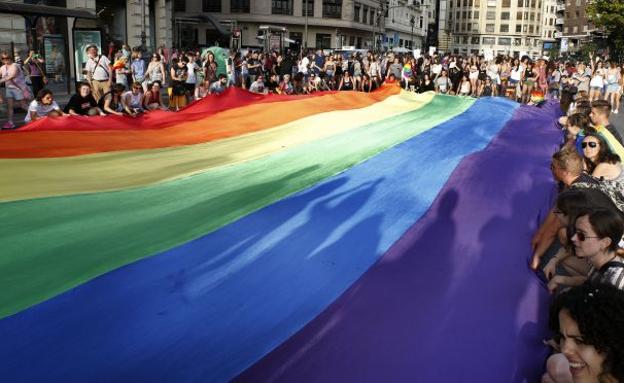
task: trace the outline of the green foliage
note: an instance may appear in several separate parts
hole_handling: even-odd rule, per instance
[[[595,0],[588,4],[586,10],[588,18],[598,29],[602,29],[608,36],[608,44],[612,50],[612,57],[622,57],[624,52],[624,0]]]
[[[588,18],[596,27],[604,29],[609,32],[620,30],[624,29],[624,1],[620,0],[595,0],[587,5],[587,11]]]

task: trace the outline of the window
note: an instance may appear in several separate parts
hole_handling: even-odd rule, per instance
[[[174,3],[174,11],[177,12],[185,12],[186,10],[186,0],[175,0]]]
[[[480,5],[480,0],[474,0],[474,5],[475,7],[479,7]]]
[[[471,37],[471,44],[475,45],[480,43],[479,42],[480,38],[478,36],[475,36]]]
[[[363,8],[363,13],[362,22],[363,24],[367,24],[368,16],[368,8],[369,7],[365,6]]]
[[[524,7],[524,0],[518,0],[518,2],[517,6],[520,7]]]
[[[342,16],[342,0],[323,0],[322,9],[323,9],[322,18],[336,18],[340,19]]]
[[[511,6],[511,0],[503,0],[502,3],[502,7],[505,8],[510,8]]]
[[[205,12],[221,12],[221,1],[217,0],[203,0],[202,3],[202,11]]]
[[[370,25],[375,25],[375,10],[371,9],[370,12],[369,17],[369,21]]]
[[[522,20],[522,12],[517,12],[516,19],[517,20]]]
[[[483,37],[483,44],[486,45],[494,45],[495,43],[495,38],[493,37]]]
[[[354,3],[354,21],[356,22],[360,22],[361,17],[360,16],[361,8],[361,4],[357,3]]]
[[[535,15],[532,11],[530,14],[530,18],[529,19],[530,21],[534,21],[535,19]]]
[[[272,14],[287,15],[292,15],[293,13],[293,7],[292,0],[272,0]]]
[[[463,23],[461,25],[461,30],[462,32],[466,31],[466,25],[467,24]]]
[[[522,31],[522,25],[516,25],[516,33],[521,33]]]
[[[473,16],[474,19],[479,19],[479,11],[474,11]]]
[[[472,23],[467,23],[467,27],[466,27],[468,32],[472,31]]]
[[[250,0],[231,0],[231,13],[249,13],[250,11]]]
[[[503,37],[505,38],[501,37],[498,40],[498,44],[501,45],[511,45],[511,38]]]
[[[302,12],[302,15],[305,16],[306,14],[306,6],[304,5],[307,5],[307,15],[311,17],[315,16],[314,15],[314,0],[303,0],[303,4],[304,4]]]
[[[423,27],[424,20],[423,16],[420,16],[419,19],[419,28],[422,29]]]
[[[509,25],[507,24],[501,24],[500,27],[500,32],[505,32],[505,33],[509,32]]]
[[[301,47],[303,43],[303,33],[299,32],[289,32],[289,38],[294,41],[299,47]]]
[[[487,11],[486,15],[486,19],[489,20],[495,20],[496,18],[496,12],[494,11]]]
[[[532,34],[534,33],[534,29],[533,25],[530,25],[529,28],[529,33]]]
[[[486,33],[494,33],[495,29],[495,25],[493,24],[486,24]]]
[[[316,36],[316,44],[315,48],[320,49],[330,49],[331,47],[331,34],[327,34],[317,33]]]
[[[510,20],[510,12],[501,12],[501,20]]]

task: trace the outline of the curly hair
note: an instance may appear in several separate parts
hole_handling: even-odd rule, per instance
[[[586,164],[589,173],[593,173],[597,165],[604,162],[605,163],[615,164],[621,161],[620,156],[612,152],[608,145],[606,141],[601,135],[594,133],[587,133],[584,139],[588,137],[593,137],[598,140],[599,144],[599,150],[597,158],[595,163],[590,160],[584,156],[584,160]]]
[[[551,330],[560,335],[559,313],[563,310],[567,310],[570,316],[578,325],[579,330],[586,344],[594,346],[597,351],[606,355],[602,368],[601,378],[610,375],[620,382],[624,382],[624,336],[624,292],[610,285],[586,283],[569,290],[556,297],[550,309],[549,325]]]

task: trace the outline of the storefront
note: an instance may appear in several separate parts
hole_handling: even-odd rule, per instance
[[[26,42],[28,50],[33,50],[45,60],[44,69],[49,82],[62,89],[66,88],[69,93],[70,89],[71,67],[69,63],[74,61],[70,59],[70,48],[73,37],[69,32],[72,25],[68,25],[68,20],[83,19],[96,20],[96,14],[91,10],[68,9],[64,0],[50,0],[38,1],[34,5],[35,0],[26,0],[32,3],[17,3],[0,1],[0,13],[18,15],[25,18],[25,26]],[[29,52],[19,52],[24,60]],[[11,50],[16,51],[12,45]]]

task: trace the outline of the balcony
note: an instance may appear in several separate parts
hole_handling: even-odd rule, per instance
[[[556,12],[565,12],[565,4],[558,4],[556,7]]]
[[[564,25],[564,19],[562,18],[557,18],[555,21],[555,25]]]

